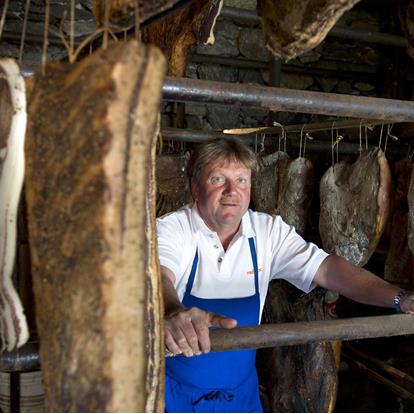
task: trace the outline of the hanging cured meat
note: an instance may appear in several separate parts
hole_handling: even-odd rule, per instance
[[[266,156],[261,159],[259,172],[254,179],[252,191],[252,196],[256,210],[265,212],[269,214],[277,214],[281,216],[285,222],[293,226],[299,234],[303,234],[305,230],[310,202],[312,197],[312,190],[314,182],[314,174],[311,162],[304,157],[300,157],[292,161],[286,152],[279,151]]]
[[[279,187],[277,210],[276,213],[282,216],[285,222],[293,226],[298,233],[303,235],[305,231],[310,203],[312,198],[312,191],[314,183],[314,174],[313,167],[310,161],[302,156],[289,163],[284,182]]]
[[[397,178],[397,183],[393,206],[390,244],[386,258],[384,272],[384,278],[389,281],[394,283],[406,285],[414,285],[414,257],[408,246],[408,207],[407,198],[411,175],[413,170],[413,162],[407,159],[403,159],[396,164],[395,171]]]
[[[157,205],[156,210],[157,216],[161,216],[165,214],[176,210],[192,201],[188,181],[187,170],[188,158],[188,154],[183,155],[161,155],[157,156],[156,163],[157,200]]]
[[[414,60],[414,0],[398,0],[398,12],[402,30],[403,31],[407,41],[407,52],[410,57]]]
[[[147,29],[143,31],[143,40],[144,42],[156,45],[164,52],[168,62],[168,75],[185,77],[185,72],[187,61],[187,51],[190,46],[199,42],[205,44],[213,44],[215,39],[213,32],[216,20],[220,13],[223,5],[223,0],[209,0],[207,1],[195,1],[191,2],[185,7],[163,19],[151,25]]]
[[[412,173],[410,178],[410,182],[408,190],[407,198],[408,206],[408,246],[412,254],[414,254],[414,174]]]
[[[360,0],[323,0],[319,1],[307,0],[303,0],[299,2],[293,2],[289,0],[284,0],[276,2],[273,0],[257,0],[257,7],[258,14],[261,18],[263,28],[268,49],[277,57],[284,59],[292,59],[314,48],[319,45],[344,12],[352,8]]]
[[[54,412],[157,412],[163,411],[163,354],[162,309],[155,235],[155,148],[158,114],[166,61],[157,48],[141,46],[132,41],[127,43],[119,42],[86,58],[78,64],[57,63],[46,66],[46,77],[36,73],[30,93],[26,187],[32,267],[41,359],[47,410]]]
[[[280,151],[275,152],[275,153],[264,156],[259,159],[259,170],[253,178],[252,193],[252,197],[256,210],[274,215],[276,211],[279,195],[279,190],[284,184],[288,166],[290,162],[290,157],[286,152]]]
[[[320,342],[318,343],[309,343],[305,345],[277,347],[259,350],[257,364],[269,412],[332,412],[336,401],[337,383],[337,366],[333,344],[329,342]],[[316,289],[307,295],[284,281],[273,281],[269,289],[265,307],[265,314],[268,323],[278,323],[322,320],[328,317],[325,304],[325,291],[321,289]]]
[[[0,352],[9,351],[21,346],[28,340],[29,334],[26,320],[20,299],[13,285],[12,279],[15,261],[16,251],[17,225],[16,221],[19,201],[23,184],[24,170],[24,143],[27,119],[25,85],[18,66],[12,59],[0,59],[0,199],[0,274],[1,278],[0,293]]]
[[[361,266],[365,265],[375,250],[386,225],[390,209],[391,175],[388,163],[381,149],[376,148],[361,155],[353,165],[344,161],[340,162],[329,168],[322,178],[320,184],[320,217],[319,228],[324,249],[330,253],[334,253],[347,259],[356,265]]]

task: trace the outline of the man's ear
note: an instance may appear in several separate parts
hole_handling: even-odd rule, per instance
[[[193,180],[195,179],[191,179],[191,193],[194,201],[197,202],[198,200],[199,193],[199,189],[197,183]]]

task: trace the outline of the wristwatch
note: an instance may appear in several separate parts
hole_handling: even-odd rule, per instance
[[[401,290],[394,298],[393,302],[394,304],[394,308],[395,308],[397,312],[402,312],[401,307],[401,303],[405,295],[406,296],[408,292],[409,291]]]

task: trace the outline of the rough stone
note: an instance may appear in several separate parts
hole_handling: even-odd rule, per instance
[[[380,26],[378,17],[372,14],[362,10],[351,9],[346,13],[344,13],[337,23],[338,25],[355,27],[356,28],[361,27],[365,27],[364,31],[365,30],[380,31]],[[369,27],[371,29],[366,29]]]
[[[185,77],[194,79],[198,79],[198,75],[197,73],[198,69],[198,65],[193,63],[189,63],[186,67]]]
[[[207,111],[206,106],[202,104],[195,104],[187,103],[185,106],[185,113],[191,115],[195,115],[200,116],[202,117],[206,115]]]
[[[261,122],[267,117],[268,113],[268,111],[263,109],[247,108],[241,108],[241,116],[244,117],[249,117],[253,119],[257,120]]]
[[[262,69],[264,70],[260,70],[262,78],[265,84],[269,84],[270,73],[269,70],[265,69],[267,70]]]
[[[12,57],[17,58],[19,54],[19,47],[15,45],[3,41],[1,42],[0,43],[0,55],[6,57]]]
[[[240,53],[249,59],[268,62],[270,58],[270,53],[265,46],[265,42],[263,33],[262,29],[246,28],[241,31],[239,36],[238,43]]]
[[[234,128],[239,125],[240,117],[240,109],[236,106],[227,106],[211,105],[207,105],[207,120],[211,125],[213,129],[218,129],[220,130],[228,128]]]
[[[235,68],[227,67],[219,65],[207,65],[201,64],[198,68],[198,74],[200,79],[205,80],[210,80],[228,82],[237,82],[237,69]]]
[[[381,55],[376,51],[369,47],[365,47],[360,50],[359,57],[359,61],[362,63],[372,66],[377,66],[381,64],[382,62]]]
[[[202,117],[194,115],[186,115],[185,120],[185,125],[187,129],[198,130],[202,129],[203,123]]]
[[[337,88],[337,92],[343,94],[350,94],[353,90],[353,89],[352,85],[348,82],[342,80],[338,82]]]
[[[356,82],[354,85],[354,87],[358,90],[362,92],[370,92],[374,90],[375,90],[376,87],[373,85],[368,83],[362,82]]]
[[[225,0],[224,3],[225,6],[240,8],[252,10],[256,10],[257,1],[255,0]]]
[[[239,69],[239,77],[238,79],[240,83],[259,84],[263,85],[264,81],[262,76],[260,70]]]
[[[338,82],[335,78],[321,77],[323,76],[316,78],[317,83],[319,83],[321,87],[322,91],[327,92],[331,92],[335,87],[338,83]]]
[[[305,90],[309,88],[314,82],[314,81],[313,77],[309,75],[305,75],[287,74],[283,73],[281,77],[281,87],[285,88],[294,89]]]
[[[314,50],[313,50],[301,55],[298,57],[300,62],[303,63],[309,63],[316,62],[320,60],[321,54],[318,52]]]
[[[240,28],[231,22],[227,21],[218,21],[215,26],[214,33],[215,37],[215,41],[213,45],[209,45],[197,44],[197,53],[204,54],[225,56],[230,57],[239,55],[239,50],[237,44],[237,39]]]
[[[75,21],[74,29],[75,33],[75,37],[81,36],[84,35],[88,35],[95,32],[97,29],[96,23],[93,21],[83,21],[77,20],[79,21]],[[64,30],[66,33],[70,33],[70,22],[65,20],[64,25]]]

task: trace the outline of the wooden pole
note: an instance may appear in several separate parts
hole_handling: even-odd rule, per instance
[[[318,321],[275,324],[271,324],[252,327],[235,328],[230,330],[220,329],[211,330],[210,335],[213,352],[240,349],[253,349],[280,346],[296,345],[314,342],[341,340],[349,340],[414,334],[414,315],[392,315]]]

